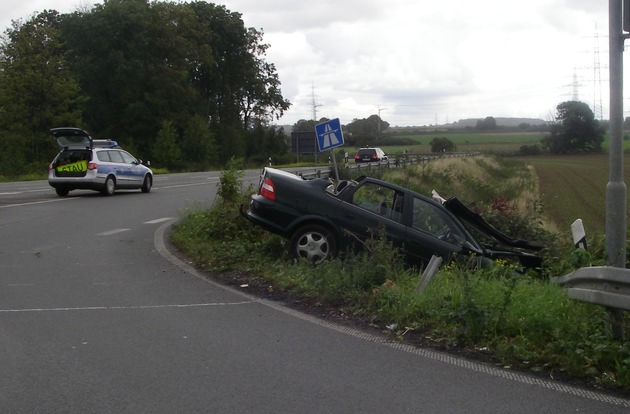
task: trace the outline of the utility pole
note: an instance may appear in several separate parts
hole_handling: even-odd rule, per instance
[[[626,32],[630,31],[630,0],[623,0],[609,0],[609,64],[610,86],[610,127],[609,134],[610,138],[609,153],[609,180],[606,189],[606,264],[612,267],[625,268],[626,258],[626,216],[627,192],[623,174],[623,142],[622,138],[623,114],[623,58],[624,40],[630,36]],[[623,338],[623,331],[622,314],[619,310],[611,312],[613,335],[618,338]]]
[[[378,121],[378,131],[379,135],[381,131],[381,111],[386,109],[388,108],[381,108],[379,105],[378,107],[378,116],[379,120]]]
[[[314,90],[314,85],[312,82],[312,119],[313,121],[317,121],[317,107],[321,106],[321,104],[316,104],[316,102],[315,98],[316,98]]]

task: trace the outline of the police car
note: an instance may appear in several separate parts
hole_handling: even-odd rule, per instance
[[[126,151],[122,150],[116,141],[110,140],[94,140],[84,129],[64,127],[50,130],[61,150],[49,165],[48,182],[55,190],[59,196],[67,196],[70,191],[80,189],[100,191],[103,195],[112,196],[117,189],[139,189],[144,193],[150,193],[153,181],[153,172],[139,160]]]

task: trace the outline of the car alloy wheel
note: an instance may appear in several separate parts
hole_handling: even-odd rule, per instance
[[[313,224],[314,225],[307,225],[298,229],[293,235],[290,243],[292,256],[298,259],[302,259],[314,264],[318,264],[333,257],[336,253],[337,245],[334,235],[326,228],[322,226]]]
[[[102,191],[103,194],[107,196],[111,196],[114,194],[115,190],[115,180],[112,176],[108,176],[105,182],[105,185]]]

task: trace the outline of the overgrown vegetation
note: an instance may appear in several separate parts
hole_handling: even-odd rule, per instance
[[[289,259],[284,239],[253,226],[238,214],[238,205],[247,202],[253,189],[241,189],[236,163],[231,163],[221,179],[220,196],[212,209],[188,212],[174,230],[171,240],[200,266],[218,277],[235,283],[262,287],[266,293],[289,292],[312,305],[352,315],[389,333],[394,339],[461,352],[506,366],[556,377],[578,379],[602,386],[630,391],[630,342],[616,341],[608,334],[607,313],[603,308],[568,299],[564,290],[536,275],[524,275],[508,263],[498,262],[491,268],[474,270],[464,264],[450,264],[442,267],[423,293],[415,292],[421,271],[406,266],[398,252],[381,236],[367,241],[360,252],[347,252],[339,258],[315,267]],[[393,170],[384,173],[384,179],[398,182],[423,193],[435,188],[445,196],[456,194],[466,203],[475,201],[474,205],[488,220],[507,233],[537,237],[555,248],[546,251],[547,260],[553,264],[544,271],[553,276],[562,275],[603,255],[601,239],[594,240],[591,252],[580,255],[545,225],[536,197],[537,191],[532,172],[522,162],[480,157]],[[630,328],[627,317],[624,326]]]

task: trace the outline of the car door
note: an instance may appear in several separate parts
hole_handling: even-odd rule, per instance
[[[123,188],[128,185],[128,177],[130,173],[128,168],[124,161],[120,151],[111,149],[107,151],[111,162],[110,167],[116,177],[117,185],[118,187]]]
[[[402,207],[403,203],[403,193],[382,183],[376,183],[368,181],[357,186],[350,199],[344,201],[339,204],[338,226],[352,234],[349,236],[364,241],[372,237],[377,237],[383,230],[391,242],[397,247],[402,248],[405,240],[406,227],[403,223]]]
[[[434,255],[439,256],[448,261],[453,254],[461,253],[467,239],[463,230],[444,209],[427,199],[412,194],[407,204],[409,223],[405,239],[405,250],[410,257],[419,262],[426,262]]]
[[[144,176],[144,168],[140,164],[138,160],[126,151],[122,150],[118,151],[121,155],[125,164],[126,180],[127,186],[136,188],[141,186]]]

